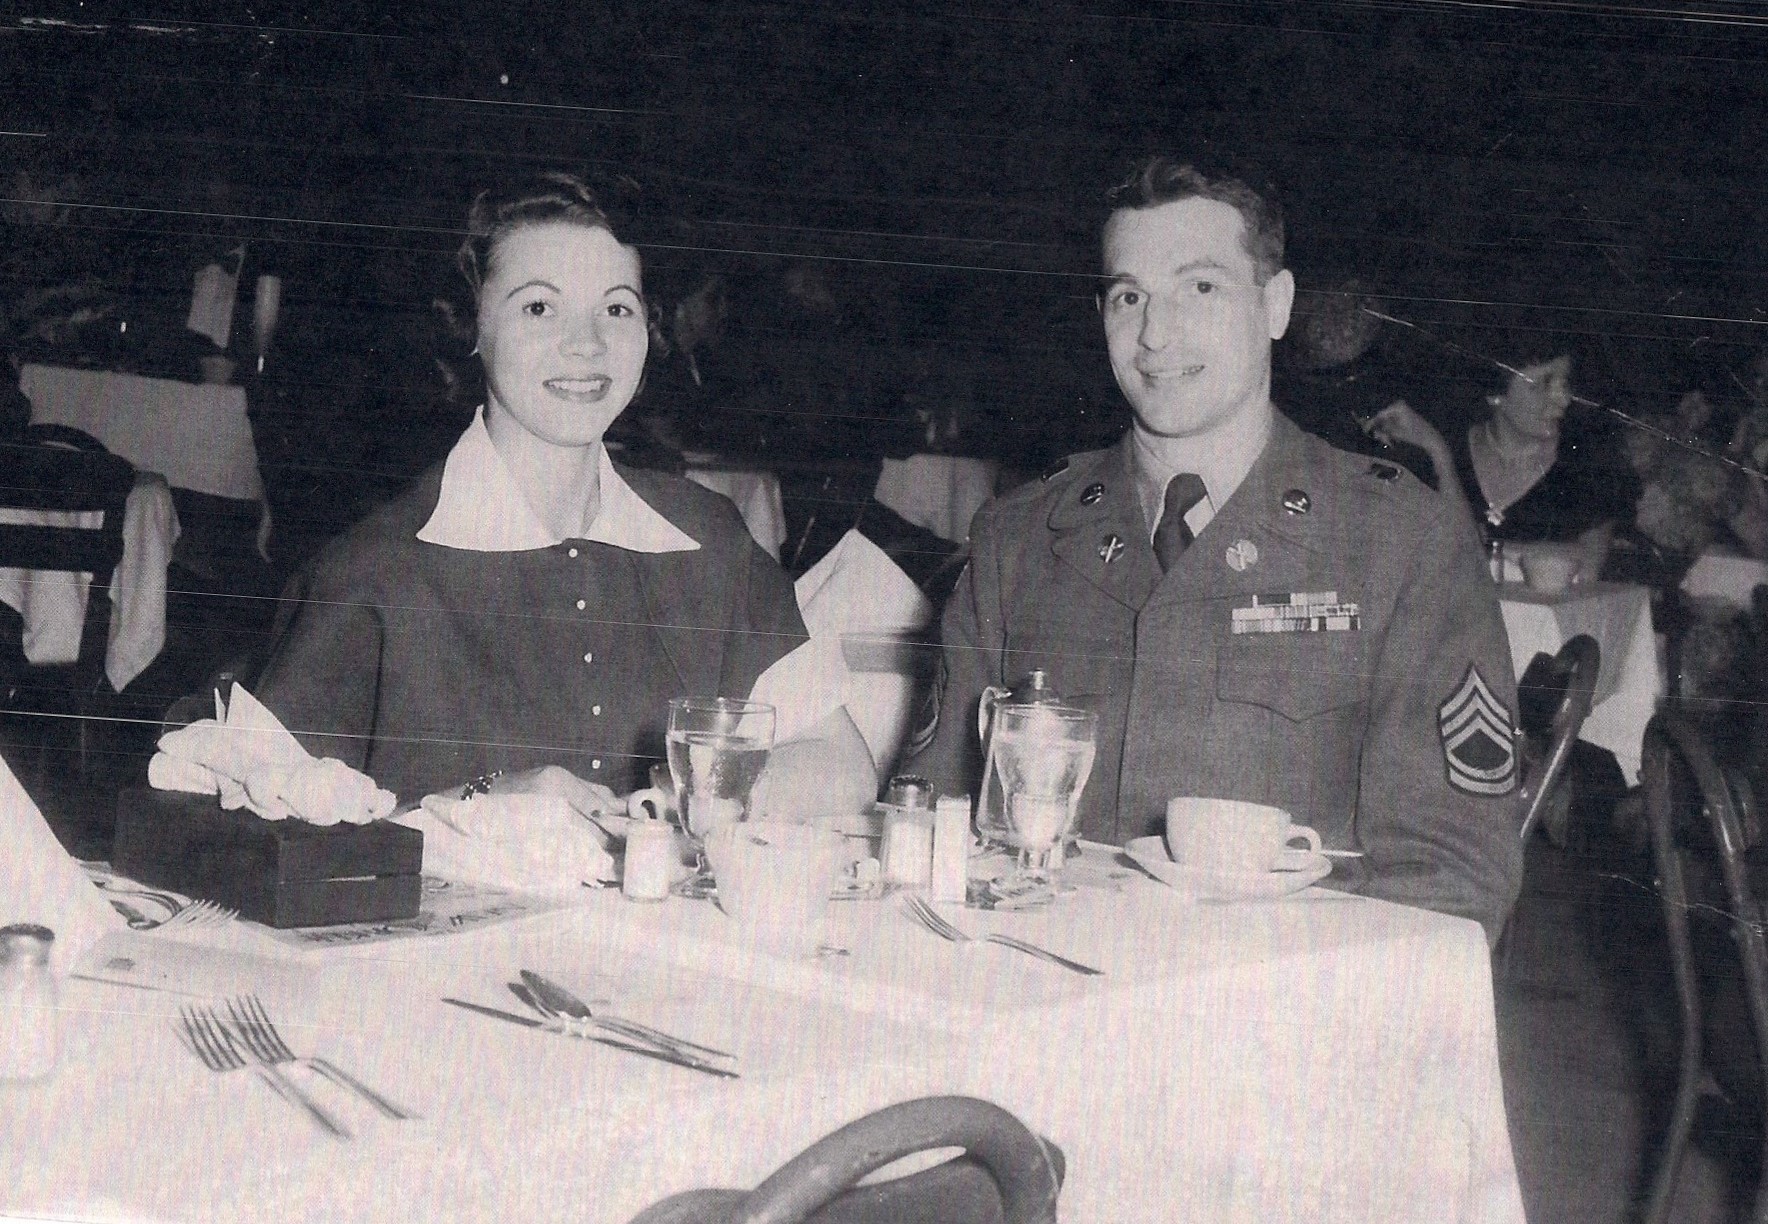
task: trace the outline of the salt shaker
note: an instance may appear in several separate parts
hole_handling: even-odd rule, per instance
[[[622,874],[622,892],[628,899],[646,901],[664,900],[669,896],[675,852],[674,834],[668,823],[660,819],[634,820],[628,827]]]
[[[901,775],[891,779],[883,805],[884,823],[880,854],[885,885],[907,888],[926,888],[930,882],[933,841],[932,786],[926,779],[911,775]]]
[[[47,928],[31,924],[16,924],[0,928],[0,1080],[36,1080],[53,1074],[59,1057],[59,1015],[56,983],[49,967],[49,955],[55,934]]]

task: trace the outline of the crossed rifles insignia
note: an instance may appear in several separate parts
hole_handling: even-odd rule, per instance
[[[1475,666],[1470,665],[1455,692],[1439,707],[1439,724],[1449,784],[1461,792],[1483,796],[1508,794],[1516,784],[1516,746],[1512,720],[1506,706],[1494,696]]]

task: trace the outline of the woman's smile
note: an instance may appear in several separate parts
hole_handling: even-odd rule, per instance
[[[547,380],[543,385],[555,396],[571,401],[587,403],[599,403],[606,397],[612,385],[612,379],[604,374],[584,378],[556,378]]]

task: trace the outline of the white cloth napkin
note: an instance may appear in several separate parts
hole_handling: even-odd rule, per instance
[[[246,808],[269,820],[298,819],[323,826],[338,823],[364,824],[391,814],[397,800],[394,794],[378,787],[370,777],[333,758],[313,758],[266,707],[236,683],[223,711],[217,698],[217,720],[205,719],[163,735],[149,766],[149,784],[160,789],[219,795],[223,809]]]
[[[0,926],[30,922],[51,929],[55,935],[50,965],[59,975],[68,972],[85,950],[107,934],[126,929],[125,921],[92,883],[78,863],[63,849],[34,803],[4,761],[0,759]]]
[[[421,806],[393,818],[424,833],[424,872],[451,879],[533,890],[563,889],[615,878],[614,863],[596,828],[575,812],[565,800],[556,796],[527,794],[479,794],[467,800],[440,793],[425,797]]]
[[[923,628],[932,620],[934,608],[923,592],[885,552],[857,530],[849,530],[835,547],[795,582],[795,594],[813,645],[841,659],[842,637],[852,634],[884,638],[904,635]],[[916,698],[915,680],[908,674],[888,671],[854,672],[841,667],[842,701],[868,746],[882,775],[891,769],[907,731]]]

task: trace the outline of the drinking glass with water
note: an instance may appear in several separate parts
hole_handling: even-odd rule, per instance
[[[698,850],[714,829],[750,818],[753,788],[765,766],[772,746],[776,719],[775,707],[762,703],[718,697],[700,698],[671,699],[666,744],[668,764],[676,788],[683,829]]]

